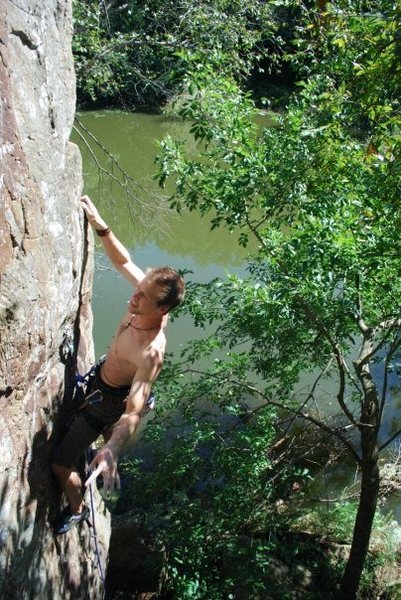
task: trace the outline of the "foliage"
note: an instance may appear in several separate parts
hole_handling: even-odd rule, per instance
[[[358,333],[359,304],[363,304],[365,318],[373,325],[398,316],[400,285],[398,265],[400,216],[394,191],[399,185],[398,166],[375,155],[366,156],[366,143],[355,142],[344,129],[338,139],[336,122],[315,128],[301,109],[311,101],[304,91],[304,105],[295,107],[276,128],[257,132],[252,120],[251,100],[240,92],[234,83],[215,76],[212,89],[203,87],[212,80],[208,73],[202,82],[198,73],[191,81],[192,98],[180,113],[193,119],[192,132],[208,145],[200,160],[187,158],[183,155],[183,145],[168,139],[163,143],[163,154],[159,159],[162,183],[171,172],[176,176],[177,193],[172,200],[172,205],[181,211],[184,202],[190,210],[196,208],[203,213],[214,209],[213,226],[241,227],[243,244],[252,232],[260,241],[260,254],[251,266],[253,278],[249,282],[232,279],[230,283],[207,286],[193,309],[205,305],[206,295],[215,294],[225,339],[251,340],[253,361],[258,372],[263,372],[267,381],[280,378],[280,388],[286,391],[289,373],[294,374],[288,383],[294,383],[301,371],[309,365],[324,366],[331,355],[334,340],[345,348],[353,346],[350,337]],[[313,311],[316,321],[308,319],[305,324],[305,311]],[[266,356],[265,347],[274,348],[272,356]],[[332,340],[322,333],[324,328],[331,331]],[[206,316],[210,319],[210,300]],[[302,302],[307,298],[307,308]]]
[[[323,505],[322,509],[316,508],[313,510],[302,509],[294,522],[294,527],[303,530],[307,530],[322,539],[343,544],[351,542],[353,525],[355,519],[357,508],[357,503],[348,501],[340,501],[329,506]],[[383,525],[383,518],[377,515],[377,527]]]
[[[321,86],[321,93],[319,103],[311,108],[317,118],[326,116],[325,105],[332,113],[337,103],[337,118],[344,122],[353,134],[379,144],[382,135],[391,140],[391,130],[393,126],[397,127],[400,105],[401,68],[399,59],[401,50],[398,32],[401,18],[400,6],[388,0],[375,0],[366,2],[358,0],[344,0],[332,4],[327,3],[324,14],[318,12],[311,16],[311,12],[304,10],[300,17],[298,29],[300,34],[295,42],[298,52],[289,58],[297,63],[300,73],[308,79],[312,75],[316,77],[315,85]]]
[[[135,103],[157,104],[169,97],[177,90],[188,54],[192,55],[200,64],[210,62],[239,76],[249,71],[266,53],[264,41],[276,31],[279,24],[274,5],[260,1],[242,0],[229,1],[221,0],[194,2],[187,0],[171,1],[149,0],[142,2],[137,0],[100,2],[93,0],[74,0],[75,33],[73,42],[79,99],[86,100],[108,102],[125,106]],[[275,44],[281,43],[278,35]]]
[[[275,416],[271,409],[262,412],[248,423],[243,407],[229,399],[238,393],[234,386],[227,383],[223,393],[228,396],[224,407],[216,397],[216,405],[210,401],[210,392],[214,389],[207,376],[172,385],[174,368],[171,364],[163,373],[157,387],[158,400],[162,410],[145,430],[143,442],[147,449],[145,466],[138,460],[125,462],[126,488],[124,509],[146,510],[146,528],[155,530],[159,543],[165,548],[167,579],[166,586],[177,599],[215,599],[245,597],[256,597],[268,587],[280,597],[284,597],[279,583],[270,577],[270,564],[276,553],[276,530],[287,520],[277,513],[274,502],[278,489],[287,490],[286,501],[291,502],[291,483],[295,479],[301,483],[304,476],[288,465],[278,472],[273,466],[269,454],[269,448],[275,436],[274,426]],[[181,414],[176,411],[176,394],[181,398]],[[203,403],[206,397],[209,403],[207,408]]]
[[[177,191],[171,201],[174,208],[214,212],[213,225],[243,229],[242,241],[246,245],[249,235],[255,235],[261,249],[250,268],[252,277],[248,282],[232,278],[229,284],[215,282],[198,291],[202,297],[187,307],[200,320],[199,309],[212,294],[216,296],[215,302],[208,302],[203,319],[213,319],[218,311],[222,323],[220,333],[235,341],[250,340],[256,370],[284,382],[287,389],[288,370],[293,371],[293,383],[305,365],[322,367],[330,357],[336,343],[346,352],[354,347],[356,335],[360,334],[360,319],[364,318],[368,326],[375,327],[399,316],[400,279],[399,275],[400,229],[399,192],[400,188],[398,95],[392,90],[391,118],[381,122],[378,134],[375,121],[368,121],[364,133],[359,127],[357,137],[345,118],[339,118],[339,107],[346,109],[350,103],[347,68],[341,82],[337,73],[323,83],[320,74],[307,80],[291,107],[275,128],[257,130],[253,120],[255,113],[251,99],[240,91],[235,82],[206,69],[189,71],[187,81],[189,99],[179,113],[192,122],[191,132],[206,146],[199,159],[186,156],[183,143],[168,139],[163,142],[159,163],[161,184],[174,175]],[[380,145],[374,153],[370,151],[370,141],[377,134]],[[385,333],[387,341],[397,338],[396,330]],[[273,356],[263,361],[266,347],[272,348]],[[358,37],[361,32],[352,30],[348,33]]]
[[[247,530],[252,516],[247,509],[251,505],[250,494],[257,494],[262,501],[267,483],[264,474],[269,467],[266,457],[266,449],[271,437],[271,425],[267,422],[267,430],[263,437],[256,436],[259,450],[254,451],[249,439],[253,432],[238,431],[226,438],[225,443],[218,442],[222,433],[216,421],[208,421],[195,414],[191,422],[170,424],[167,419],[167,442],[159,444],[165,435],[166,417],[148,427],[146,437],[154,449],[153,468],[138,474],[132,481],[131,496],[136,499],[135,504],[147,506],[147,521],[151,523],[153,519],[162,524],[162,539],[168,550],[168,574],[177,598],[218,598],[217,592],[231,594],[244,576],[248,579],[244,568],[240,568],[237,579],[222,581],[219,565],[223,562],[237,560],[240,553],[242,560],[252,562],[259,560],[259,578],[263,578],[264,567],[257,555],[263,550],[256,545],[251,549],[241,547],[240,533]]]
[[[380,581],[380,569],[386,564],[390,570],[396,565],[397,559],[395,550],[394,529],[394,523],[389,515],[384,515],[378,512],[375,516],[372,534],[372,546],[366,561],[364,571],[362,575],[359,593],[359,598],[376,598],[385,595],[385,581]],[[356,516],[357,506],[355,502],[339,502],[330,507],[325,506],[320,509],[308,510],[302,509],[292,523],[292,527],[301,531],[308,530],[310,534],[327,543],[349,544],[351,542],[353,525]],[[342,561],[338,561],[340,566]]]
[[[184,141],[165,139],[158,160],[160,185],[171,177],[177,183],[171,206],[213,214],[212,226],[240,230],[244,247],[253,235],[260,249],[249,261],[249,276],[188,286],[187,302],[182,309],[200,327],[214,328],[209,337],[192,343],[175,363],[165,368],[157,391],[164,408],[145,433],[154,458],[145,470],[133,461],[129,467],[131,496],[167,549],[168,584],[176,598],[230,598],[243,589],[252,597],[273,584],[268,575],[289,511],[277,511],[278,500],[297,508],[294,484],[303,483],[310,477],[301,462],[286,467],[275,458],[277,419],[281,418],[285,436],[299,419],[317,425],[344,445],[360,468],[362,482],[352,546],[358,561],[347,582],[359,583],[377,501],[379,453],[392,439],[381,438],[380,424],[391,393],[390,374],[400,353],[400,140],[400,6],[384,1],[320,3],[316,10],[298,2],[241,3],[137,3],[102,5],[83,0],[76,4],[75,54],[80,85],[86,97],[115,99],[118,93],[131,100],[168,97],[179,80],[184,97],[177,112],[191,123],[191,132],[199,144],[199,156],[188,153]],[[248,73],[255,60],[254,49],[276,30],[275,11],[287,9],[290,4],[296,28],[294,49],[285,57],[299,73],[298,91],[274,128],[256,127],[256,111],[252,98],[237,85],[241,73]],[[323,415],[317,400],[330,378],[342,418]],[[330,515],[335,525],[333,535],[349,531],[354,516],[343,506]],[[300,376],[307,371],[314,378],[308,393],[299,393]],[[290,547],[293,559],[300,547]],[[393,438],[401,428],[396,424]]]
[[[219,346],[231,348],[226,361],[216,358],[212,384],[220,391],[228,380],[236,382],[237,398],[251,392],[264,407],[279,407],[324,429],[341,441],[354,458],[362,472],[361,492],[350,555],[343,581],[344,598],[354,597],[367,551],[378,496],[378,453],[399,434],[399,428],[390,439],[380,440],[380,426],[385,406],[391,396],[389,373],[401,346],[400,293],[400,150],[399,61],[401,41],[398,35],[401,12],[399,6],[380,1],[359,4],[345,1],[325,5],[325,12],[301,8],[297,43],[299,50],[293,59],[304,78],[290,106],[274,128],[264,129],[255,127],[255,109],[251,100],[226,73],[216,73],[212,67],[189,66],[186,78],[187,99],[179,109],[181,116],[191,121],[191,132],[199,142],[200,156],[187,155],[184,142],[165,139],[158,159],[160,184],[173,177],[177,190],[170,203],[179,211],[185,208],[213,214],[213,226],[242,230],[241,240],[245,246],[251,234],[259,241],[259,251],[250,264],[248,280],[233,277],[226,283],[215,281],[203,286],[194,286],[186,308],[198,324],[219,321],[215,337]],[[336,397],[344,422],[323,417],[312,405],[329,375],[337,385]],[[300,375],[307,370],[316,376],[307,399],[296,394]],[[232,364],[241,364],[239,382]],[[189,369],[184,357],[183,369]]]

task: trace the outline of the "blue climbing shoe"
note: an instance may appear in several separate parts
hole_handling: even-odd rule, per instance
[[[85,507],[83,511],[79,514],[75,514],[71,513],[70,507],[66,506],[62,511],[58,520],[55,525],[54,529],[55,535],[61,535],[66,533],[72,528],[84,520],[87,520],[89,516],[89,508]]]

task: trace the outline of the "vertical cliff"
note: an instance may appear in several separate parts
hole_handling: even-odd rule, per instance
[[[70,0],[2,0],[0,15],[0,133],[1,137],[0,172],[0,550],[0,598],[100,598],[101,581],[96,563],[92,538],[86,525],[60,538],[53,537],[51,522],[59,507],[59,498],[49,468],[51,437],[61,404],[68,401],[71,375],[76,361],[86,368],[92,357],[90,295],[92,272],[91,242],[77,203],[82,187],[79,150],[69,141],[75,107],[75,82],[71,50],[72,21]],[[104,526],[100,547],[103,563],[109,534],[107,523],[99,510],[98,524]]]

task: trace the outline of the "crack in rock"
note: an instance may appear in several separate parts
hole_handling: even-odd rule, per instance
[[[19,38],[22,44],[26,46],[31,50],[37,50],[41,44],[34,43],[33,40],[24,32],[25,31],[12,29],[10,34],[14,35]]]

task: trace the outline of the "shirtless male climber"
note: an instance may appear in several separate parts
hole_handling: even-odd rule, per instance
[[[167,322],[167,313],[182,302],[185,290],[184,281],[177,271],[168,267],[152,269],[146,274],[133,263],[127,250],[111,231],[88,196],[83,196],[80,201],[88,219],[101,239],[105,252],[118,271],[136,288],[128,304],[128,309],[122,318],[104,361],[93,369],[86,391],[87,401],[69,426],[65,435],[53,455],[52,469],[68,499],[69,505],[64,509],[54,531],[62,534],[87,517],[89,510],[84,505],[82,483],[78,470],[79,459],[86,448],[103,433],[106,443],[97,453],[89,468],[92,472],[84,485],[89,486],[101,473],[105,492],[112,491],[117,480],[117,460],[121,448],[137,429],[146,407],[152,386],[162,367],[166,344],[164,329]]]

